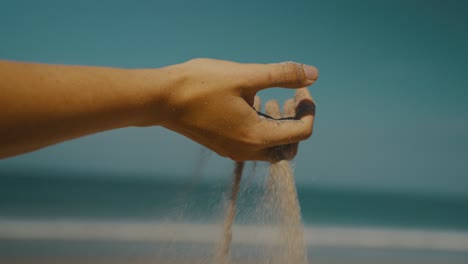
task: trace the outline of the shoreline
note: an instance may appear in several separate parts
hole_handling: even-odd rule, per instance
[[[175,242],[183,242],[207,244],[219,242],[222,233],[222,229],[219,224],[178,223],[168,222],[133,222],[111,221],[31,220],[0,220],[0,240],[50,240],[73,241],[97,241],[162,242],[166,241]],[[468,232],[462,232],[438,230],[396,229],[382,228],[342,227],[305,226],[304,236],[307,247],[340,247],[390,249],[435,250],[468,252]],[[239,245],[277,244],[279,236],[279,228],[275,226],[253,225],[244,225],[234,224],[233,229],[233,235],[232,244]]]

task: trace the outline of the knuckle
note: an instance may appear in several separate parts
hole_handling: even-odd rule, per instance
[[[274,86],[279,85],[277,84],[281,83],[281,80],[278,80],[277,76],[275,76],[275,74],[269,71],[270,72],[267,72],[265,77],[267,82],[268,83],[272,84]]]
[[[282,68],[283,81],[290,84],[290,85],[299,86],[304,83],[305,79],[305,78],[304,74],[302,70],[302,66],[300,64],[293,62],[287,62],[283,63]]]
[[[257,79],[255,76],[251,75],[247,75],[243,78],[239,78],[238,80],[240,84],[241,88],[245,89],[246,90],[251,90],[255,88],[256,88],[257,84]]]

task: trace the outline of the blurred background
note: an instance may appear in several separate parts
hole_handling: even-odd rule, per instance
[[[261,63],[295,61],[318,66],[321,78],[310,89],[317,103],[317,114],[313,137],[300,145],[300,151],[294,162],[298,190],[309,248],[309,259],[331,263],[361,263],[392,258],[392,263],[468,263],[468,73],[468,4],[464,1],[262,1],[120,1],[116,0],[44,1],[3,0],[0,4],[0,58],[10,60],[136,68],[162,67],[199,57]],[[28,154],[0,161],[0,258],[16,261],[41,257],[47,259],[75,255],[93,257],[118,253],[129,258],[137,258],[151,251],[141,244],[115,244],[111,246],[101,241],[112,238],[125,240],[122,234],[90,235],[76,242],[60,243],[77,236],[72,231],[78,221],[94,228],[103,221],[119,222],[119,230],[134,230],[131,223],[153,221],[176,217],[183,211],[191,222],[216,222],[216,209],[229,185],[233,163],[210,153],[186,138],[158,127],[146,128],[128,128],[101,133],[53,146]],[[283,101],[293,95],[293,90],[271,89],[259,93],[263,101],[273,98]],[[252,165],[248,171],[258,179],[265,174],[267,164],[258,164],[256,171]],[[48,223],[63,224],[62,230]],[[88,239],[95,242],[81,244]]]

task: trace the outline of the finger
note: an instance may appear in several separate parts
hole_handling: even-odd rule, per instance
[[[283,106],[283,118],[289,117],[293,117],[295,116],[295,112],[296,104],[294,99],[290,99],[286,100]]]
[[[279,105],[277,101],[275,100],[271,100],[266,103],[265,108],[266,114],[269,115],[274,118],[281,118],[281,115]]]
[[[261,100],[259,96],[255,96],[254,100],[254,104],[253,106],[256,111],[261,111]]]
[[[245,64],[245,78],[243,78],[246,82],[244,86],[249,90],[253,92],[272,87],[298,88],[308,86],[314,83],[318,77],[318,69],[312,66],[291,62],[282,62],[284,63],[266,64]]]
[[[316,107],[315,101],[314,101],[312,96],[307,88],[301,88],[296,91],[295,95],[296,109],[296,119],[301,119],[306,116],[310,116],[308,117],[312,119],[312,125],[314,120]]]
[[[283,121],[266,118],[261,119],[261,120],[255,127],[252,133],[258,137],[258,141],[262,143],[262,145],[266,147],[270,147],[287,144],[295,143],[306,139],[310,137],[312,133],[313,118],[309,115],[304,115],[301,119],[297,120],[285,120]]]
[[[296,113],[296,120],[285,120],[281,121],[264,118],[259,122],[255,128],[254,134],[261,136],[263,145],[270,147],[287,144],[295,143],[307,139],[312,135],[315,112],[315,105],[310,94],[307,89],[302,89],[298,91],[296,98],[297,100]],[[267,113],[273,112],[269,114],[276,118],[273,114],[278,110],[277,103],[273,102],[266,103]]]

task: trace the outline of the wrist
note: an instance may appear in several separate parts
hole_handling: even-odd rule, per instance
[[[170,105],[171,98],[174,92],[174,88],[179,87],[184,78],[182,72],[177,65],[162,68],[148,69],[134,69],[130,70],[132,91],[133,89],[135,97],[133,99],[135,108],[137,108],[137,115],[132,122],[131,126],[145,127],[146,126],[164,125],[172,119],[173,110]]]

